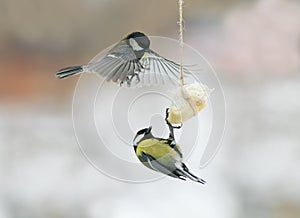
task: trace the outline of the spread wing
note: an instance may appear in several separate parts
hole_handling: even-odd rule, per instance
[[[145,52],[141,59],[138,59],[134,51],[126,41],[127,40],[123,40],[112,48],[104,57],[99,60],[96,60],[84,66],[84,70],[90,72],[95,73],[100,75],[106,79],[106,81],[110,81],[121,84],[124,82],[126,82],[128,86],[159,85],[173,85],[177,86],[180,82],[180,65],[170,60],[165,58],[157,53],[149,49],[145,51]],[[185,77],[191,75],[191,70],[186,66],[183,67]]]
[[[140,77],[140,83],[143,85],[151,85],[155,84],[162,85],[168,84],[173,85],[179,85],[180,81],[180,65],[171,60],[167,59],[155,52],[149,49],[144,55],[140,62],[143,66],[143,68]],[[186,66],[183,67],[184,75],[187,76],[191,75],[191,73],[190,69]]]
[[[133,77],[136,72],[140,72],[143,67],[137,58],[134,52],[125,39],[111,49],[108,54],[99,60],[97,60],[84,66],[87,71],[98,74],[104,77],[107,81],[118,82],[122,83],[125,81],[127,81],[130,76]]]

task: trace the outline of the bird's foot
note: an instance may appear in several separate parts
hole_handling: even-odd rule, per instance
[[[127,88],[128,87],[132,86],[131,85],[132,77],[127,76],[126,79]]]
[[[135,73],[137,83],[139,83],[141,81],[138,73]]]
[[[170,108],[167,108],[166,111],[166,115],[165,120],[168,126],[171,126],[172,128],[179,129],[183,126],[183,122],[182,124],[181,122],[179,126],[175,126],[170,123],[168,119],[169,118],[169,114]]]
[[[132,86],[131,85],[131,83],[134,77],[136,77],[136,80],[138,84],[140,82],[140,78],[138,73],[135,73],[129,76],[127,76],[126,81],[128,87]]]

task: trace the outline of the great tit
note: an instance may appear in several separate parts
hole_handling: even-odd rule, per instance
[[[182,152],[180,146],[176,142],[174,136],[174,128],[181,128],[181,126],[173,126],[169,123],[168,119],[168,110],[167,108],[166,116],[165,120],[169,128],[170,133],[168,139],[154,137],[151,132],[152,127],[145,128],[138,131],[133,141],[133,145],[135,153],[140,161],[147,167],[155,171],[157,171],[172,177],[177,178],[184,180],[189,179],[204,184],[205,181],[192,174],[187,167],[182,161]]]
[[[125,37],[110,50],[108,52],[105,56],[95,60],[85,65],[68,67],[61,69],[57,72],[56,77],[61,79],[69,76],[85,72],[95,73],[104,77],[108,80],[122,85],[125,81],[129,87],[134,77],[137,85],[139,82],[146,83],[163,84],[167,83],[172,84],[178,84],[180,73],[180,65],[161,56],[157,53],[150,49],[150,40],[144,33],[138,32],[133,32]],[[188,69],[185,66],[183,69],[185,73],[189,73]]]

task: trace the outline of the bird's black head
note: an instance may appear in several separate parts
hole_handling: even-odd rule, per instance
[[[149,49],[150,45],[150,41],[148,37],[143,33],[139,32],[132,32],[132,33],[128,35],[125,39],[127,39],[129,44],[133,49],[133,50],[137,51]]]
[[[133,141],[134,148],[136,151],[136,148],[139,142],[143,140],[148,138],[152,138],[153,136],[151,132],[152,128],[151,125],[150,127],[142,129],[137,132],[135,137]]]

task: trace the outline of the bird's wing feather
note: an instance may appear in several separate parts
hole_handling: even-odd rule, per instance
[[[136,150],[136,154],[140,161],[146,166],[153,170],[158,171],[167,175],[184,180],[188,178],[194,181],[204,184],[205,181],[192,174],[186,166],[182,161],[182,155],[181,150],[178,144],[177,144],[172,140],[168,139],[154,138],[149,138],[139,142]]]
[[[84,66],[89,72],[95,73],[105,77],[107,81],[122,82],[126,81],[128,76],[133,76],[137,72],[142,70],[142,66],[139,62],[134,52],[125,39],[111,49],[104,57],[99,60],[96,60]]]
[[[173,173],[176,169],[175,163],[174,165],[173,163],[172,166],[165,166],[164,164],[160,163],[160,161],[156,159],[149,154],[142,152],[141,155],[141,159],[148,164],[149,167],[150,165],[150,168],[156,171],[158,171],[165,174],[176,178],[181,178],[179,177]]]
[[[141,83],[144,84],[148,85],[153,84],[163,85],[167,84],[168,85],[179,85],[180,81],[180,65],[176,63],[175,62],[165,58],[157,53],[149,49],[145,53],[143,57],[141,58],[140,62],[143,66],[143,68],[141,74],[143,74],[141,77]],[[191,74],[191,70],[186,66],[184,66],[183,69],[185,76],[190,76]]]

